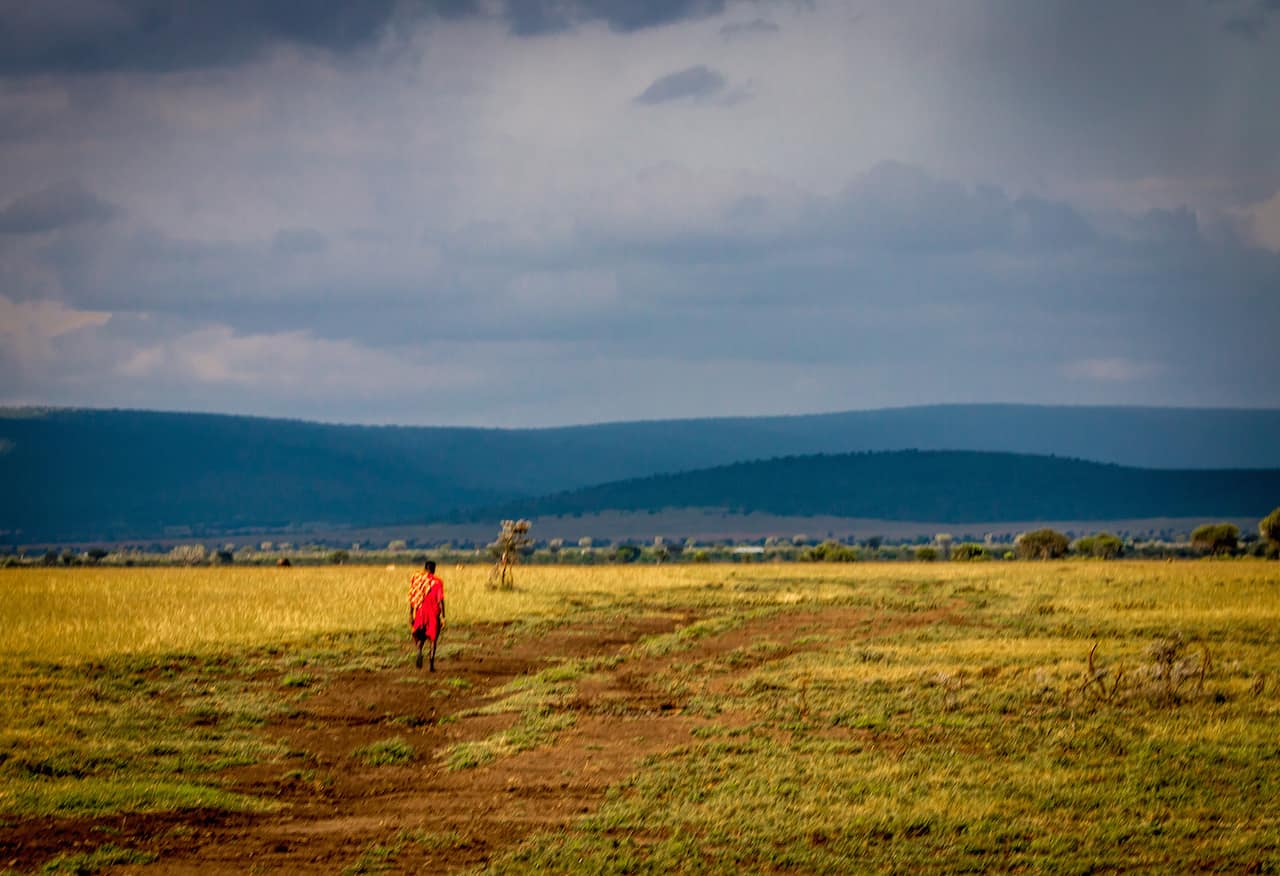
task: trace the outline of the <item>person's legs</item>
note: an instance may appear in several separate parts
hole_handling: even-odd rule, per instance
[[[418,669],[421,669],[423,664],[423,648],[426,640],[425,629],[420,627],[414,629],[413,634],[413,638],[416,644],[416,655],[415,664]]]
[[[443,618],[437,613],[434,626],[433,634],[430,638],[431,644],[429,659],[429,665],[431,673],[435,671],[435,659],[438,642],[443,630]]]

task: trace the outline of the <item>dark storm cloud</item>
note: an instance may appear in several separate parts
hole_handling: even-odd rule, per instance
[[[19,234],[40,233],[84,223],[101,222],[111,218],[118,211],[114,206],[99,198],[77,181],[64,181],[17,198],[0,210],[0,234]]]
[[[603,21],[616,32],[629,32],[673,23],[681,20],[716,15],[723,11],[726,0],[507,0],[505,7],[513,32],[523,35],[532,35],[559,32],[588,22]]]
[[[722,12],[725,0],[508,0],[495,10],[478,0],[346,0],[336,3],[318,3],[308,0],[78,0],[43,0],[37,3],[7,3],[0,5],[0,74],[91,73],[114,71],[162,72],[242,64],[273,44],[286,43],[341,53],[369,46],[396,22],[483,17],[496,12],[516,35],[536,35],[564,31],[579,25],[601,21],[614,31],[629,32]]]
[[[338,3],[314,3],[307,0],[187,0],[44,0],[38,3],[7,3],[0,7],[0,73],[91,73],[107,71],[169,71],[241,63],[275,41],[340,51],[369,43],[383,31],[396,8],[395,0],[360,0]]]
[[[660,77],[634,98],[634,102],[646,105],[652,105],[689,98],[703,98],[712,96],[724,90],[727,82],[722,74],[703,65],[699,65]]]

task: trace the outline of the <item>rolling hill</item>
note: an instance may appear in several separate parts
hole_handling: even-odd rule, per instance
[[[1025,520],[1103,520],[1152,517],[1263,516],[1280,502],[1280,470],[1167,470],[1143,469],[1054,457],[967,451],[892,451],[803,456],[740,463],[690,472],[627,480],[510,504],[481,516],[547,517],[615,511],[658,511],[675,508],[724,508],[740,513],[762,512],[782,516],[826,515],[908,521],[972,522]]]
[[[445,520],[469,509],[498,507],[518,500],[632,478],[702,469],[747,460],[825,453],[913,448],[1052,454],[1154,468],[1259,468],[1272,465],[1280,438],[1280,410],[1043,407],[1008,405],[956,405],[801,416],[637,422],[540,429],[501,429],[335,425],[251,417],[111,410],[0,409],[0,480],[5,486],[0,509],[0,544],[67,539],[120,539],[291,528],[365,526]]]

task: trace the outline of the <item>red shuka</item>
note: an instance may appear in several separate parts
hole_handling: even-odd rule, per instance
[[[409,594],[409,603],[414,615],[410,626],[414,630],[423,629],[427,639],[433,641],[438,637],[440,617],[440,606],[444,597],[442,579],[424,571],[415,574],[411,580]]]

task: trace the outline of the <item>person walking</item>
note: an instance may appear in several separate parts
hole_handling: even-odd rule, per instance
[[[415,666],[420,669],[423,664],[423,651],[425,642],[430,641],[429,660],[430,671],[435,672],[435,659],[438,641],[445,615],[443,580],[435,575],[436,562],[427,560],[422,571],[414,574],[411,579],[408,596],[412,636],[417,646]]]

